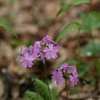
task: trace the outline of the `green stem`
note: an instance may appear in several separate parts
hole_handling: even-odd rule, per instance
[[[47,73],[47,69],[46,62],[44,65],[45,69],[46,81],[47,87],[49,92],[50,100],[52,100],[50,90],[48,80],[47,75],[48,77]]]
[[[67,99],[68,100],[69,100],[68,97],[68,87],[67,89],[68,85],[66,79],[65,80],[65,88]]]

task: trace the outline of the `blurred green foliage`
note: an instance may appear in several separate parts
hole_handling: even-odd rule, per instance
[[[97,60],[96,62],[95,71],[98,78],[100,78],[100,60]]]
[[[92,12],[86,13],[84,13],[80,14],[80,19],[82,20],[82,24],[81,29],[86,32],[91,32],[96,29],[99,29],[100,27],[100,13],[91,11]]]
[[[76,22],[71,22],[73,23],[69,23],[69,24],[64,26],[64,27],[60,32],[56,40],[58,42],[59,41],[66,36],[68,36],[71,32],[78,31],[80,27],[80,24]]]
[[[10,33],[13,34],[18,40],[18,37],[16,33],[8,26],[5,24],[1,22],[0,21],[0,26]]]
[[[81,49],[82,56],[83,55],[91,56],[96,55],[94,56],[98,55],[96,56],[100,55],[100,43],[96,43],[92,42],[93,43],[89,43]]]
[[[71,6],[75,6],[86,3],[90,3],[90,0],[72,0],[72,1],[65,3],[64,4],[57,13],[57,16],[61,14],[63,12],[69,10],[69,9]]]

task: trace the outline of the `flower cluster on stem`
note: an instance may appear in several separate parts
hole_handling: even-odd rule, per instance
[[[20,54],[17,59],[19,59],[21,63],[23,68],[29,67],[30,69],[32,67],[35,60],[38,59],[42,59],[43,63],[45,63],[45,59],[52,59],[50,58],[55,59],[57,58],[57,53],[59,49],[61,49],[60,45],[59,45],[55,42],[47,35],[48,36],[46,36],[41,40],[34,43],[34,45],[28,46],[30,47],[23,49],[25,50],[22,49],[20,53]]]
[[[76,70],[76,68],[74,66],[70,66],[69,65],[65,63],[65,64],[62,65],[60,68],[57,68],[52,71],[52,77],[51,78],[52,78],[52,81],[56,82],[57,84],[60,84],[61,82],[64,81],[64,77],[66,79],[66,77],[68,77],[70,79],[72,86],[74,86],[77,85],[79,81],[78,79],[78,76],[79,76]],[[66,76],[67,75],[67,76]]]

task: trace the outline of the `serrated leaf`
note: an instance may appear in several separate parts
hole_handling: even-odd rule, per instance
[[[38,93],[38,99],[37,98],[37,94],[31,91],[26,91],[25,93],[24,100],[44,100],[43,99]]]
[[[80,24],[76,22],[71,22],[73,23],[69,23],[69,24],[64,26],[64,27],[59,34],[56,40],[56,42],[60,41],[62,38],[68,35],[72,32],[78,30],[79,30],[80,26]]]
[[[90,0],[73,0],[70,2],[68,2],[63,5],[59,10],[60,11],[58,11],[56,16],[60,15],[62,12],[66,11],[72,6],[74,6],[86,3],[90,3]]]
[[[1,22],[0,21],[0,26],[10,33],[12,34],[18,39],[17,35],[16,34],[10,27]]]
[[[50,98],[50,97],[47,85],[43,82],[40,80],[36,78],[34,79],[32,79],[35,86],[35,87],[40,95],[44,100],[49,100]],[[56,100],[56,97],[52,91],[50,89],[50,92],[52,100]]]
[[[44,83],[40,80],[39,79],[35,79],[34,82],[34,84],[39,93],[44,99],[45,100],[49,99],[49,94],[48,89],[45,83]]]

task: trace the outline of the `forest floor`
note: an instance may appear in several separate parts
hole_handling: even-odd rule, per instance
[[[0,0],[0,21],[6,24],[12,28],[17,34],[19,38],[18,40],[11,34],[6,31],[2,28],[0,26],[0,100],[23,100],[23,96],[25,92],[25,91],[29,90],[34,91],[34,87],[32,81],[31,83],[31,78],[34,72],[36,74],[39,79],[44,80],[43,65],[41,62],[34,64],[33,68],[31,69],[23,69],[18,61],[17,63],[16,61],[17,53],[18,53],[23,45],[23,44],[28,46],[35,42],[36,41],[42,39],[45,35],[49,35],[53,40],[55,40],[63,26],[66,24],[75,20],[79,22],[80,22],[79,17],[80,12],[86,12],[89,6],[85,4],[83,5],[72,7],[68,12],[64,12],[64,13],[57,17],[56,16],[57,12],[60,8],[64,1],[60,0]],[[78,36],[76,32],[73,33],[61,40],[59,44],[62,46],[62,50],[59,52],[59,56],[55,61],[51,60],[46,62],[48,66],[48,78],[50,78],[51,74],[52,68],[56,67],[60,63],[65,61],[68,60],[73,57],[73,59],[78,60],[82,60],[88,63],[90,67],[89,67],[87,72],[89,76],[92,76],[93,80],[91,78],[87,83],[87,84],[80,83],[80,85],[73,89],[70,85],[70,82],[69,85],[69,100],[100,100],[100,76],[96,76],[96,71],[94,72],[95,59],[100,59],[98,56],[98,58],[90,56],[88,57],[81,57],[77,55],[78,47],[79,44],[81,49],[83,47],[93,39],[94,39],[96,42],[98,37],[100,37],[100,30],[94,30],[92,34],[92,39],[90,34],[84,33],[80,34],[79,39],[80,37],[80,41],[78,41]],[[64,83],[55,86],[55,84],[51,83],[50,85],[54,87],[59,95],[57,100],[66,100],[66,95],[65,90]],[[98,0],[92,0],[93,2],[91,8],[91,10],[98,11],[100,12],[100,1]],[[81,77],[80,76],[80,81],[86,80],[85,76]],[[72,57],[69,55],[74,54]]]

